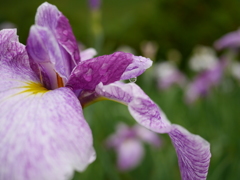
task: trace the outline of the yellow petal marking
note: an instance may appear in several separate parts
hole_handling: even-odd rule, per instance
[[[44,87],[41,83],[31,81],[29,82],[24,83],[27,85],[20,87],[26,89],[22,91],[18,94],[23,93],[29,93],[34,95],[40,93],[45,93],[49,91],[49,90]]]

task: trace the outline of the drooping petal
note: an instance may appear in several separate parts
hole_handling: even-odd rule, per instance
[[[72,69],[80,60],[80,55],[78,47],[78,44],[72,30],[68,20],[57,8],[57,7],[46,2],[45,2],[38,8],[35,20],[36,25],[48,28],[53,33],[57,40],[60,45],[70,54],[72,62]]]
[[[136,167],[141,161],[143,157],[144,153],[144,149],[142,144],[139,140],[133,139],[127,139],[120,144],[117,149],[117,162],[118,168],[122,171],[130,170]]]
[[[130,83],[126,84],[120,82],[115,82],[105,86],[101,84],[98,85],[95,90],[98,95],[123,103],[127,105],[130,112],[136,121],[145,127],[155,132],[162,133],[167,133],[171,130],[171,125],[169,121],[165,115],[157,105],[141,90],[141,88],[134,83]]]
[[[196,174],[200,177],[206,177],[208,169],[210,158],[209,143],[200,137],[189,133],[178,125],[171,125],[170,123],[162,111],[158,108],[156,104],[151,101],[140,89],[137,85],[133,83],[125,84],[118,82],[106,85],[99,84],[96,89],[96,93],[102,96],[128,105],[130,112],[137,122],[151,130],[160,133],[169,133],[170,136],[175,146],[179,159],[182,158],[184,162],[179,161],[182,165],[180,164],[183,180],[189,179],[193,179],[198,176],[190,175],[185,178],[188,173]],[[185,168],[188,164],[187,160],[191,160],[190,165],[190,169]],[[192,152],[194,157],[190,156]],[[193,162],[194,159],[197,162]]]
[[[210,144],[205,140],[199,136],[191,134],[187,130],[182,127],[178,125],[172,125],[172,129],[169,135],[172,141],[178,156],[178,161],[180,168],[182,180],[187,180],[191,179],[198,180],[205,180],[207,176],[210,159],[211,155],[210,150]]]
[[[89,60],[80,62],[73,71],[66,85],[70,87],[74,90],[80,89],[87,90],[94,90],[96,86],[101,82],[105,85],[125,78],[130,78],[135,77],[141,74],[147,68],[146,64],[151,64],[151,60],[141,57],[137,57],[129,53],[119,52],[112,53],[114,54],[100,56]]]

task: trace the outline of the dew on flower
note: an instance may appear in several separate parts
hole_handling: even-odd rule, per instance
[[[137,81],[137,77],[132,77],[134,78],[130,78],[129,81],[131,83],[135,83]]]

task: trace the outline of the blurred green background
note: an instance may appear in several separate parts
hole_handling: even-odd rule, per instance
[[[212,46],[215,41],[223,35],[238,28],[240,24],[240,0],[234,0],[129,0],[102,0],[101,15],[102,34],[100,39],[96,42],[92,26],[93,15],[88,7],[87,0],[52,0],[47,1],[57,6],[69,20],[77,39],[87,47],[96,47],[100,54],[110,54],[122,45],[128,45],[135,49],[141,56],[140,43],[147,40],[155,41],[159,47],[157,52],[156,59],[166,59],[167,52],[171,49],[177,49],[182,55],[181,68],[186,70],[188,60],[193,48],[198,44]],[[240,179],[240,142],[239,138],[240,116],[240,95],[239,82],[230,78],[232,85],[231,91],[226,92],[220,87],[213,89],[208,98],[200,100],[192,106],[187,106],[183,100],[183,90],[177,87],[173,87],[166,91],[160,91],[156,88],[155,81],[150,78],[147,84],[143,77],[139,77],[137,82],[142,88],[164,111],[172,123],[180,124],[193,133],[201,136],[210,142],[212,155],[208,178],[210,180]],[[104,147],[104,141],[108,135],[112,133],[118,121],[123,121],[130,125],[135,123],[125,106],[113,102],[103,101],[84,109],[85,117],[92,129],[97,157],[96,161],[89,166],[84,173],[76,173],[74,180],[82,179],[115,180],[137,180],[146,179],[153,180],[157,179],[170,180],[180,179],[180,175],[175,151],[168,136],[162,135],[164,143],[161,149],[155,150],[146,145],[146,155],[141,165],[134,170],[127,172],[119,172],[116,167],[116,157],[114,152]],[[36,0],[32,1],[22,0],[0,0],[0,23],[7,21],[14,23],[17,27],[21,42],[25,44],[30,27],[33,23],[37,7],[45,1]]]
[[[214,41],[226,33],[235,30],[239,27],[240,19],[240,15],[239,10],[240,4],[239,0],[185,0],[123,0],[119,1],[111,0],[102,0],[102,24],[104,35],[103,50],[100,54],[108,53],[112,53],[118,46],[127,44],[135,49],[140,53],[140,43],[145,40],[154,40],[159,44],[158,58],[166,58],[166,52],[170,49],[174,48],[179,50],[183,54],[184,63],[191,52],[193,47],[198,44],[207,45],[212,45]],[[48,2],[56,5],[69,19],[77,39],[86,45],[87,47],[94,46],[91,28],[91,14],[88,5],[87,0],[50,0]],[[32,1],[26,0],[0,0],[0,22],[5,21],[9,21],[15,23],[18,28],[18,32],[21,42],[25,43],[27,38],[30,26],[34,23],[34,17],[38,6],[45,1],[36,0]]]

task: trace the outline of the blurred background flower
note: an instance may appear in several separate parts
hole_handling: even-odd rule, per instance
[[[203,70],[207,70],[211,69],[217,64],[218,58],[213,48],[204,46],[196,46],[193,51],[193,55],[190,57],[189,64],[190,69],[196,72],[203,71]]]
[[[15,28],[16,28],[16,25],[10,22],[6,21],[7,22],[2,22],[0,25],[0,30],[4,29]]]
[[[198,74],[192,82],[190,83],[189,84],[186,91],[186,100],[188,103],[192,103],[198,99],[200,97],[206,97],[209,93],[212,87],[219,85],[223,76],[225,67],[226,67],[227,63],[226,59],[222,59],[217,62],[217,60],[212,64],[205,63],[205,67],[200,65],[198,66],[202,69],[206,69]]]
[[[170,86],[174,85],[178,85],[181,87],[183,87],[184,86],[186,82],[186,78],[185,78],[184,74],[181,73],[177,68],[174,63],[173,63],[169,61],[164,61],[166,62],[156,63],[154,69],[155,67],[155,75],[157,80],[158,88],[161,89],[166,89],[170,88]]]
[[[116,131],[114,134],[110,135],[106,141],[107,147],[112,148],[116,151],[117,155],[117,166],[119,170],[124,171],[130,170],[133,169],[138,166],[143,158],[144,154],[144,149],[143,142],[147,143],[156,148],[159,148],[161,144],[161,140],[159,136],[155,133],[137,124],[132,127],[130,127],[123,123],[119,123],[116,127]]]

